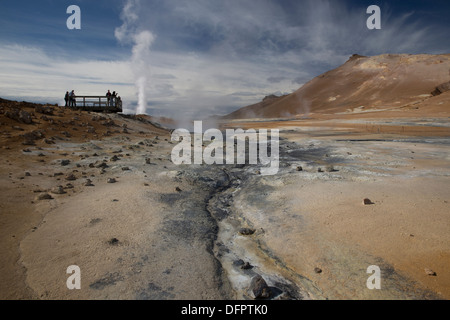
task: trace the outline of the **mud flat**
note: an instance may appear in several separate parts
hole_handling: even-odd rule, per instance
[[[173,145],[169,132],[144,121],[109,115],[102,125],[90,115],[65,111],[65,115],[54,115],[53,127],[66,118],[78,117],[66,130],[68,139],[39,140],[33,145],[23,145],[17,129],[4,130],[2,134],[1,188],[1,299],[113,299],[192,300],[255,299],[251,280],[260,275],[266,283],[264,299],[446,299],[450,297],[449,255],[450,237],[449,196],[450,138],[441,134],[434,136],[381,134],[318,122],[305,125],[301,122],[248,122],[253,128],[280,127],[280,171],[274,176],[260,176],[258,166],[174,165],[169,158]],[[81,290],[68,290],[66,283],[69,276],[66,271],[70,265],[79,265],[81,272]],[[381,270],[381,290],[369,290],[366,285],[369,275],[366,268],[376,264]],[[39,129],[49,137],[52,131],[41,124],[32,125],[31,130]],[[86,135],[82,121],[90,123],[97,133]]]
[[[235,247],[234,252],[241,250],[247,261],[274,283],[280,278],[297,285],[303,293],[290,298],[335,299],[449,299],[450,278],[446,268],[450,261],[448,232],[450,225],[448,190],[450,183],[450,138],[440,135],[421,136],[413,133],[420,129],[413,128],[406,135],[386,134],[375,134],[361,126],[360,131],[346,127],[346,122],[334,121],[332,126],[327,126],[322,122],[303,127],[302,120],[290,123],[278,122],[282,130],[280,170],[277,175],[264,177],[254,174],[255,169],[247,168],[249,178],[233,193],[232,212],[219,234],[230,247]],[[366,283],[370,275],[366,270],[373,264],[381,269],[381,290],[368,290]],[[247,123],[247,128],[274,128],[274,122]],[[256,231],[252,236],[241,236],[235,230],[243,226]],[[238,225],[230,235],[232,225]]]

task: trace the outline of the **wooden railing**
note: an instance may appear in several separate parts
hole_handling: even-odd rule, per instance
[[[73,108],[91,111],[100,112],[104,111],[109,112],[122,112],[122,100],[116,97],[98,96],[76,96],[73,102],[68,101],[68,107]]]

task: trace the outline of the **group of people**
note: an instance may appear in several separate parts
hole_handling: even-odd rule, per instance
[[[76,107],[76,97],[74,91],[73,89],[69,94],[69,91],[66,92],[64,100],[65,100],[65,106],[68,107]]]
[[[115,91],[114,90],[112,94],[109,89],[106,94],[107,100],[107,106],[117,106],[121,103],[121,99]]]
[[[121,107],[122,103],[121,98],[115,91],[112,94],[109,89],[106,94],[107,100],[106,105],[107,107],[112,106],[114,106]],[[74,90],[70,91],[72,92],[67,91],[64,98],[65,102],[65,107],[76,107],[76,96]]]

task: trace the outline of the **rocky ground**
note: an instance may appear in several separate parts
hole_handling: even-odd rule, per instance
[[[450,260],[448,200],[450,140],[443,134],[423,138],[416,135],[391,135],[340,126],[314,128],[312,123],[301,125],[284,122],[274,125],[282,128],[280,150],[281,170],[276,176],[261,176],[257,166],[174,165],[170,159],[171,150],[170,131],[154,123],[151,118],[82,112],[63,108],[0,100],[1,139],[0,184],[1,249],[0,298],[5,299],[156,299],[160,300],[269,299],[449,299],[450,278],[447,267]],[[66,285],[67,267],[78,265],[81,271],[81,290],[69,290]],[[368,290],[366,284],[370,264],[381,268],[382,290]],[[275,126],[271,123],[230,123],[257,128]]]

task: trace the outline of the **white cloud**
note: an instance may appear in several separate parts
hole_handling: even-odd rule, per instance
[[[290,93],[310,79],[343,63],[354,53],[373,55],[385,53],[416,53],[432,50],[431,43],[437,43],[436,38],[440,35],[425,28],[410,15],[393,14],[382,7],[383,27],[378,31],[369,31],[366,27],[366,8],[351,8],[335,1],[291,1],[289,7],[282,7],[287,3],[269,0],[248,1],[228,0],[194,0],[186,1],[166,0],[159,2],[130,0],[125,2],[121,16],[122,25],[115,29],[115,35],[121,45],[129,46],[129,56],[123,60],[105,61],[75,59],[71,56],[57,59],[48,56],[42,49],[33,47],[4,45],[0,47],[0,97],[27,96],[61,100],[65,90],[74,89],[81,94],[103,94],[107,89],[119,91],[127,110],[134,110],[140,93],[135,84],[142,84],[141,99],[146,100],[148,108],[160,115],[207,115],[255,103],[271,93]]]
[[[62,103],[65,91],[73,89],[81,95],[103,95],[110,86],[114,85],[116,92],[122,90],[124,94],[133,95],[132,87],[129,85],[133,78],[130,72],[129,62],[123,61],[69,60],[56,59],[47,55],[42,49],[38,48],[19,45],[1,45],[0,50],[0,97],[28,97],[41,102],[49,102]]]

